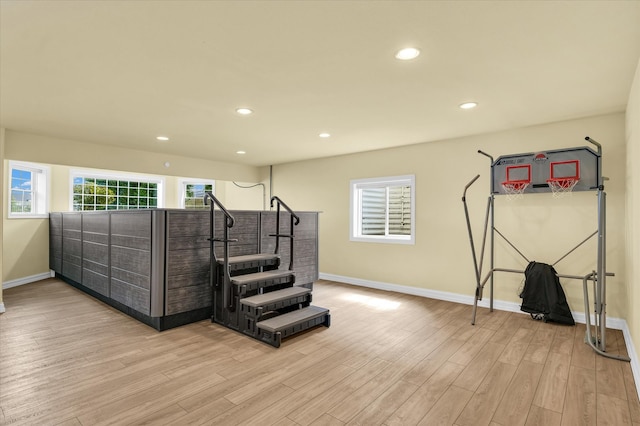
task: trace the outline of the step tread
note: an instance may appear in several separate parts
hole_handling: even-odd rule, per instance
[[[275,254],[263,253],[259,253],[255,254],[235,256],[229,256],[229,264],[242,263],[249,262],[270,260],[277,259],[281,256]],[[223,264],[225,259],[218,259],[218,264]]]
[[[303,287],[291,287],[283,289],[241,299],[239,303],[254,307],[264,306],[265,305],[305,294],[311,293],[310,289]]]
[[[266,280],[271,279],[281,278],[295,275],[292,271],[286,270],[274,270],[272,271],[266,271],[253,273],[249,274],[239,275],[231,277],[231,283],[237,285],[245,285],[250,283],[262,281]]]
[[[273,333],[280,331],[286,328],[313,318],[328,314],[329,310],[325,308],[314,306],[310,306],[299,310],[294,311],[271,318],[267,320],[261,321],[256,324],[257,328]]]

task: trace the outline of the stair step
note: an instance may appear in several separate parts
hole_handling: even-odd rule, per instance
[[[284,289],[261,294],[241,299],[240,303],[254,308],[259,307],[263,307],[276,304],[284,301],[306,295],[311,293],[311,290],[304,287],[290,287]],[[270,308],[271,310],[276,308]]]
[[[256,331],[255,326],[256,321],[262,320],[297,309],[301,309],[310,305],[312,299],[311,290],[303,287],[289,287],[279,290],[277,290],[240,299],[240,308],[246,321],[246,328],[253,333]]]
[[[259,329],[272,333],[282,333],[282,337],[284,337],[306,329],[311,327],[300,328],[295,326],[303,325],[311,320],[322,318],[329,315],[329,310],[325,308],[314,306],[310,306],[305,308],[274,317],[267,320],[261,321],[256,324]],[[313,324],[318,325],[319,323]]]
[[[244,269],[257,268],[265,266],[278,266],[280,262],[280,256],[275,254],[262,253],[248,255],[234,256],[229,257],[229,262],[230,270],[235,271]],[[217,259],[218,264],[223,265],[224,263],[224,259]]]
[[[241,287],[244,286],[244,292],[250,292],[262,288],[276,285],[287,284],[293,284],[295,281],[295,275],[292,271],[286,270],[269,270],[271,271],[266,271],[247,274],[234,276],[231,277],[231,284]],[[243,294],[243,290],[238,293]]]

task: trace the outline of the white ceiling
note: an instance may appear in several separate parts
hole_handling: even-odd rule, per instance
[[[258,166],[426,142],[624,110],[640,53],[640,1],[166,1],[0,1],[0,125],[8,129],[90,142]],[[421,49],[422,54],[411,62],[400,62],[393,57],[397,49],[411,45]],[[477,109],[464,111],[457,105],[470,99],[479,103]],[[239,116],[234,110],[241,105],[255,110],[252,116]],[[156,142],[156,135],[169,135],[170,142]],[[318,138],[320,132],[331,132],[331,139]]]

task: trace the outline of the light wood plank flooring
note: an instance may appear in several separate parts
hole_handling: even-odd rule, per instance
[[[470,326],[470,306],[319,281],[314,288],[314,304],[332,309],[332,327],[319,328],[285,341],[279,350],[204,320],[160,333],[54,278],[5,290],[3,299],[8,311],[0,316],[0,424],[69,425],[189,425],[193,424],[308,425],[558,425],[640,425],[640,409],[630,364],[597,356],[583,341],[584,325],[569,327],[532,321],[528,315],[479,309],[476,326]],[[621,331],[608,331],[608,351],[626,353]]]

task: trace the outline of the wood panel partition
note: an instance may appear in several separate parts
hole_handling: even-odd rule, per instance
[[[211,317],[210,255],[209,248],[210,223],[208,211],[169,209],[87,212],[59,212],[50,214],[50,268],[63,280],[160,331]],[[231,256],[262,252],[274,253],[275,239],[268,234],[275,234],[275,212],[263,211],[231,211],[237,223],[231,230],[230,238],[239,240],[231,246]],[[298,213],[302,220],[296,230],[294,269],[296,273],[296,284],[310,288],[318,278],[318,212]],[[289,268],[289,242],[281,244],[281,269]],[[222,217],[216,217],[216,229],[222,226]],[[288,223],[288,212],[280,214],[286,218],[282,223]],[[216,247],[216,254],[222,248]]]

